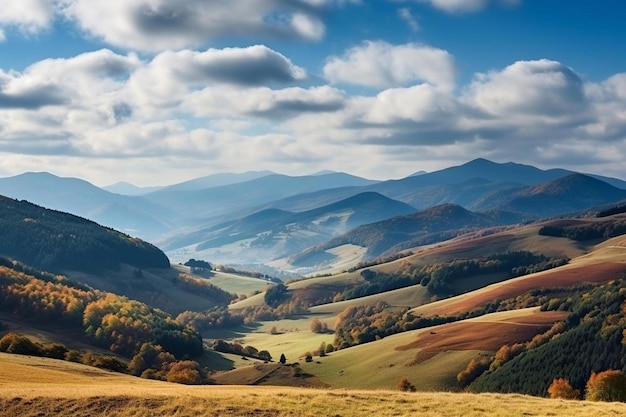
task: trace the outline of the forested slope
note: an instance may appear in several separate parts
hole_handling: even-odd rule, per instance
[[[470,390],[478,392],[514,392],[545,396],[548,388],[554,378],[566,378],[574,388],[584,392],[585,386],[592,372],[600,372],[610,369],[626,371],[626,301],[626,281],[617,280],[601,286],[581,291],[578,295],[552,299],[542,307],[546,310],[562,310],[571,312],[569,318],[554,330],[547,343],[537,343],[529,349],[524,349],[521,353],[495,369],[485,372],[470,385]]]
[[[0,254],[13,258],[42,269],[55,271],[74,270],[89,272],[101,272],[107,270],[117,270],[124,263],[140,268],[166,268],[170,266],[168,258],[160,249],[146,242],[111,229],[103,227],[91,221],[69,214],[43,208],[25,201],[20,201],[0,196]]]

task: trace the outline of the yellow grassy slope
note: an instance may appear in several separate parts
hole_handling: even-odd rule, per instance
[[[385,417],[397,416],[448,417],[568,416],[573,417],[626,415],[626,404],[552,400],[518,395],[427,393],[412,394],[393,391],[372,391],[330,390],[266,387],[200,386],[192,387],[145,380],[52,360],[0,354],[0,414],[4,417],[40,417],[44,416],[67,417],[151,417],[155,416],[198,417],[233,417],[237,416],[276,417],[296,416],[307,417],[334,416],[353,417],[367,415]]]

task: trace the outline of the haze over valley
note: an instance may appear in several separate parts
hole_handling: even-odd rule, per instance
[[[296,416],[365,416],[484,417],[626,415],[626,62],[624,58],[626,3],[609,0],[554,2],[531,0],[180,0],[25,0],[1,2],[0,13],[0,415],[9,417]]]

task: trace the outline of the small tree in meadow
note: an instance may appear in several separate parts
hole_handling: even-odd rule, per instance
[[[626,402],[626,377],[620,370],[608,370],[598,373],[592,372],[592,373],[586,385],[586,399],[592,401],[615,401]]]
[[[316,318],[311,321],[310,326],[310,330],[314,333],[328,333],[329,329],[328,328],[328,324],[324,322],[323,322]]]
[[[556,398],[572,400],[580,399],[580,391],[573,388],[570,384],[568,380],[564,378],[555,378],[552,383],[548,389],[548,393],[551,398],[556,399]]]
[[[416,391],[416,387],[411,383],[410,383],[406,377],[404,377],[398,381],[397,385],[396,385],[399,390],[407,392],[414,392]]]

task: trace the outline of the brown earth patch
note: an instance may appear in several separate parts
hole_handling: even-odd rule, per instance
[[[211,375],[212,381],[220,385],[260,385],[283,386],[306,387],[326,387],[326,385],[313,376],[301,372],[297,372],[294,366],[271,363],[268,364],[258,363],[250,366],[230,371],[218,373]]]
[[[556,220],[553,220],[542,223],[543,226],[556,227],[562,228],[567,227],[577,226],[589,224],[591,223],[591,221],[578,219],[560,219]]]
[[[452,301],[441,306],[429,309],[423,313],[424,316],[447,315],[452,315],[472,310],[495,300],[513,298],[539,288],[554,288],[572,286],[577,284],[606,282],[611,279],[621,278],[626,271],[626,263],[601,263],[578,267],[560,268],[529,276],[510,280],[478,291],[470,297],[461,297],[457,302]]]
[[[550,328],[553,323],[566,317],[567,313],[563,312],[543,312],[499,322],[488,322],[466,321],[442,325],[432,332],[425,331],[420,333],[416,340],[406,345],[396,347],[396,350],[404,351],[414,349],[420,349],[410,365],[415,365],[424,362],[440,353],[447,351],[481,350],[490,351],[495,351],[505,344],[511,344],[529,341],[536,335],[544,332]]]

